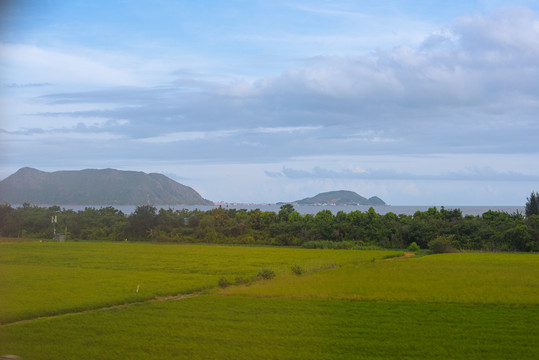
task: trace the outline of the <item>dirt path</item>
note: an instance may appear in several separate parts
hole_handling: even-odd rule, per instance
[[[412,257],[416,256],[416,254],[412,252],[405,252],[403,256],[395,257],[384,259],[385,260],[389,260],[400,259]]]
[[[150,299],[141,301],[131,302],[123,304],[113,305],[99,308],[95,308],[86,310],[73,312],[69,312],[58,314],[33,318],[29,319],[19,320],[0,324],[0,326],[9,325],[15,324],[26,323],[41,319],[50,319],[65,316],[86,314],[92,312],[105,311],[123,308],[133,305],[172,300],[179,300],[187,298],[194,297],[200,295],[200,291],[196,293],[172,295],[170,296],[157,297]]]

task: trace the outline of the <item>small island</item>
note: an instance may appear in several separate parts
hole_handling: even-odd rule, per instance
[[[374,196],[368,199],[352,191],[342,190],[338,191],[333,191],[321,193],[316,196],[290,202],[294,205],[336,205],[343,206],[350,205],[355,206],[359,205],[382,206],[387,205],[380,197]],[[285,203],[277,203],[281,205]]]

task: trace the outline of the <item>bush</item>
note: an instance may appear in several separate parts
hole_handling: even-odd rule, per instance
[[[267,269],[263,269],[258,272],[257,277],[261,279],[267,280],[272,279],[275,277],[275,273],[273,270]]]
[[[456,252],[456,250],[453,246],[453,240],[454,236],[452,235],[441,235],[443,236],[439,236],[433,240],[428,243],[428,246],[431,252],[431,253],[435,254],[440,253],[449,253]]]
[[[231,285],[232,284],[229,280],[224,277],[222,277],[218,280],[218,284],[221,288],[225,288]]]
[[[310,249],[354,249],[358,247],[354,242],[348,241],[337,242],[328,240],[317,240],[315,241],[308,241],[303,243],[302,247]]]
[[[416,252],[420,250],[420,246],[415,242],[413,242],[408,246],[407,251],[414,252]]]
[[[300,275],[304,272],[303,268],[299,265],[297,264],[293,264],[291,267],[291,271],[296,275]]]

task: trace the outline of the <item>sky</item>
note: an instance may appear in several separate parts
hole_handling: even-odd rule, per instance
[[[523,205],[532,191],[539,191],[539,1],[459,0],[448,2],[417,0],[386,1],[258,0],[200,1],[0,0],[0,180],[26,166],[48,171],[110,168],[161,173],[189,186],[211,201],[269,203],[292,201],[334,190],[352,190],[365,197],[378,196],[391,205]]]

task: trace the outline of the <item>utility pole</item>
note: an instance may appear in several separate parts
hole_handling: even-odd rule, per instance
[[[57,217],[56,215],[52,215],[51,218],[51,222],[53,225],[53,241],[55,240],[56,236],[56,228],[55,228],[57,221]]]

